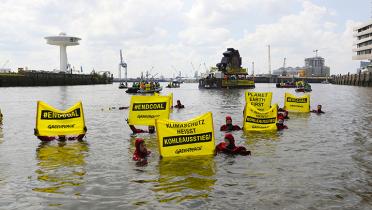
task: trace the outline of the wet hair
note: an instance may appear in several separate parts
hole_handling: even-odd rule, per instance
[[[155,131],[155,126],[151,125],[148,126],[149,133],[154,133]]]

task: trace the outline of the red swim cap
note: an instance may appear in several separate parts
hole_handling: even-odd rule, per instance
[[[232,120],[231,116],[226,116],[226,120]]]

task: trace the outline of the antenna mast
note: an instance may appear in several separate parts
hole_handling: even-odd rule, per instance
[[[271,75],[271,58],[270,45],[268,45],[268,63],[269,71],[269,75]]]
[[[252,63],[252,76],[254,76],[254,60]]]

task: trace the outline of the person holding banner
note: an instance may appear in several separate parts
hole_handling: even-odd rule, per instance
[[[238,125],[234,125],[232,124],[232,120],[231,116],[226,116],[226,124],[221,126],[220,131],[234,131],[241,130],[241,129]]]
[[[246,149],[245,147],[241,146],[237,146],[235,145],[235,141],[233,135],[230,133],[226,133],[228,134],[225,134],[224,142],[219,143],[216,147],[215,150],[215,154],[222,153],[236,155],[241,155],[245,156],[247,155],[251,155],[251,152],[247,150]]]
[[[37,136],[38,139],[44,142],[47,142],[55,140],[62,141],[70,140],[68,141],[75,140],[82,141],[82,140],[85,135],[86,134],[81,134],[77,136],[67,136],[63,135],[57,136]]]
[[[136,161],[141,162],[143,164],[147,164],[147,158],[151,153],[151,151],[147,150],[144,140],[141,138],[136,138],[135,145],[135,151],[133,155],[133,160]]]
[[[283,117],[283,119],[290,119],[288,116],[288,111],[283,109],[284,108],[279,108],[278,111],[278,120],[279,118],[280,113]]]
[[[317,105],[317,110],[313,110],[310,112],[320,114],[326,113],[320,109],[322,109],[322,105]]]
[[[151,134],[155,133],[155,126],[151,125],[148,126],[148,130],[146,131],[147,130],[138,129],[133,125],[129,125],[130,129],[132,130],[133,134],[143,133],[147,133]],[[128,120],[127,121],[126,119],[127,123],[129,123]]]

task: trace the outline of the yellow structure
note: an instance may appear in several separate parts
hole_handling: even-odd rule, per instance
[[[77,103],[68,109],[64,111],[59,110],[41,101],[37,101],[36,126],[36,131],[35,136],[48,136],[71,135],[76,135],[85,134],[86,130],[83,109],[81,101]]]
[[[158,138],[159,152],[162,157],[189,156],[202,155],[210,155],[214,154],[215,144],[213,122],[212,112],[207,113],[202,115],[188,121],[180,122],[169,120],[156,120],[156,127]]]

